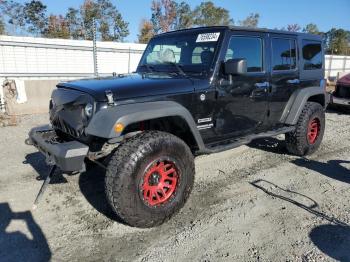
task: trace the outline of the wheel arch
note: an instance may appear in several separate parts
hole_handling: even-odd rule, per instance
[[[139,121],[133,122],[126,126],[121,135],[125,135],[132,132],[139,131],[154,130],[166,132],[174,135],[178,137],[184,141],[189,147],[195,151],[199,149],[199,144],[195,137],[187,121],[182,116],[176,115],[169,116],[161,117],[159,118],[143,119]]]
[[[150,129],[168,132],[173,134],[184,140],[189,146],[204,149],[204,143],[193,118],[189,111],[181,105],[172,101],[160,101],[158,102],[149,102],[123,105],[99,111],[93,118],[86,129],[86,133],[99,137],[111,139],[121,136],[130,131],[136,131],[134,127],[141,124],[145,125],[144,129]],[[119,132],[114,132],[114,125],[117,123],[121,123],[124,127],[123,131]],[[162,123],[161,127],[156,129],[156,123]],[[177,130],[181,127],[184,130]],[[151,126],[146,126],[148,124]]]
[[[327,99],[325,91],[321,86],[312,86],[314,87],[309,87],[297,90],[293,93],[288,102],[281,117],[280,122],[290,125],[295,125],[297,122],[302,111],[304,107],[307,102],[315,102],[321,104],[325,109],[327,105]]]

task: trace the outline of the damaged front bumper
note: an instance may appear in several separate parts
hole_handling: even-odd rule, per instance
[[[41,126],[31,129],[29,133],[29,142],[35,146],[39,151],[45,155],[47,164],[52,165],[58,166],[63,172],[84,171],[85,169],[85,165],[84,160],[88,153],[89,147],[86,145],[77,141],[63,141],[58,138],[55,131],[48,125],[44,126]]]

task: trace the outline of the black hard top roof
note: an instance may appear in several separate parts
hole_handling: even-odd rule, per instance
[[[215,29],[224,30],[236,31],[255,32],[271,33],[275,34],[292,35],[307,39],[322,40],[322,36],[304,33],[279,30],[275,30],[264,28],[253,28],[249,27],[231,26],[207,26],[205,27],[198,27],[186,29],[178,30],[160,34],[158,35],[164,35],[181,32],[198,31],[202,31]]]

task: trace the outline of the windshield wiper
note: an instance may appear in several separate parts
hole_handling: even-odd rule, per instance
[[[143,67],[147,69],[147,71],[151,73],[156,71],[153,66],[151,66],[147,64],[143,64],[138,67]]]
[[[182,70],[181,66],[176,63],[172,62],[165,62],[165,64],[167,64],[171,65],[176,68],[179,74],[183,76],[187,77],[187,74]]]

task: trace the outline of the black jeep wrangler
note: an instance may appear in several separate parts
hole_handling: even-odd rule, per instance
[[[85,160],[89,159],[106,168],[105,187],[107,198],[112,208],[120,218],[130,225],[140,227],[150,227],[162,224],[183,206],[189,196],[194,183],[195,166],[193,156],[218,152],[249,143],[254,139],[284,134],[288,151],[293,154],[301,156],[315,152],[321,143],[325,128],[325,109],[327,105],[324,76],[324,58],[322,38],[313,35],[260,29],[252,29],[220,26],[191,29],[172,32],[155,36],[149,43],[134,74],[59,83],[53,92],[50,104],[50,125],[32,129],[29,134],[29,141],[45,154],[48,164],[58,167],[64,172],[85,170]]]

